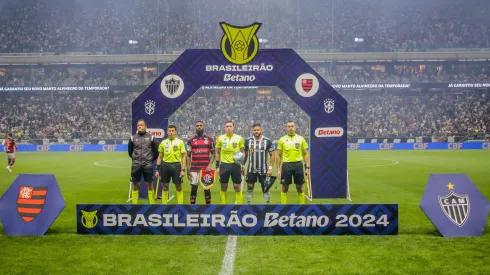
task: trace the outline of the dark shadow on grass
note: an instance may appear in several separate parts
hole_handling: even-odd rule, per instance
[[[418,235],[422,236],[423,235],[427,236],[442,237],[442,236],[437,229],[431,229],[429,230],[409,231],[400,232],[399,235]]]

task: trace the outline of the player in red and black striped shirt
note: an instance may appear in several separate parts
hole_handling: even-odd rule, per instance
[[[187,163],[191,163],[190,168],[186,172],[191,184],[191,190],[190,203],[195,205],[199,181],[199,173],[201,169],[211,170],[211,166],[215,158],[214,151],[214,141],[212,137],[204,133],[204,123],[201,121],[197,121],[195,125],[196,129],[196,135],[193,135],[187,142],[188,147],[187,150]],[[206,204],[211,204],[211,194],[210,190],[204,190]]]
[[[8,164],[6,168],[9,172],[12,172],[11,168],[15,163],[15,152],[19,150],[18,149],[17,145],[13,139],[12,138],[12,134],[8,134],[6,139],[2,142],[2,144],[4,147],[4,152],[5,150],[7,156]]]

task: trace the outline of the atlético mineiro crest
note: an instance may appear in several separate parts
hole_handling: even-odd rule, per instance
[[[326,100],[325,98],[324,104],[324,108],[325,112],[329,114],[333,112],[334,110],[335,105],[334,104],[334,100],[333,100],[329,98],[327,98]]]
[[[448,195],[444,196],[438,196],[440,206],[445,215],[448,217],[451,222],[460,227],[462,227],[468,219],[470,211],[470,203],[468,195],[461,195],[454,193],[452,190]]]
[[[168,91],[171,95],[175,94],[175,93],[178,89],[180,85],[180,80],[176,80],[175,78],[171,78],[170,80],[166,80],[165,83],[165,85]]]
[[[44,207],[48,190],[47,186],[31,187],[33,186],[20,186],[17,201],[17,211],[21,218],[26,222],[30,222],[36,218],[40,214]]]
[[[307,93],[311,91],[313,86],[313,79],[302,79],[301,82],[302,87],[305,92]]]
[[[166,75],[162,80],[160,87],[161,87],[162,94],[168,98],[176,98],[180,96],[183,93],[184,89],[184,82],[180,76],[173,74],[169,74],[171,75]]]
[[[150,115],[154,114],[156,105],[154,101],[150,100],[147,100],[145,103],[145,112],[149,115]]]

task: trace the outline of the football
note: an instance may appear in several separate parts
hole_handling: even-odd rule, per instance
[[[244,160],[244,154],[241,152],[237,152],[233,154],[233,158],[235,162],[235,163],[239,163],[242,164]]]

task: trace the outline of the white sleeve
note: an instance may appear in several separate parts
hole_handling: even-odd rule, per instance
[[[5,140],[2,141],[2,146],[6,145],[5,144]]]

